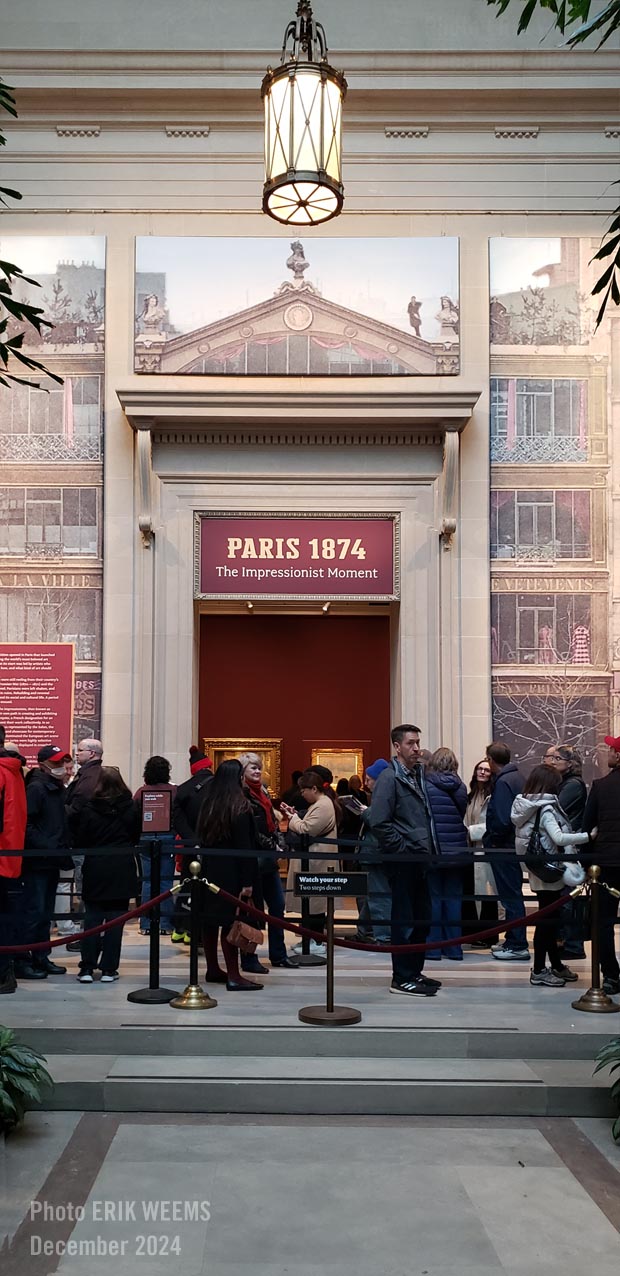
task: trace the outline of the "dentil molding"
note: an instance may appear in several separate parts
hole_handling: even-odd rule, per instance
[[[412,138],[425,138],[429,136],[429,125],[395,125],[393,126],[386,126],[384,130],[386,137],[391,138],[407,139]]]
[[[97,125],[56,125],[56,132],[59,137],[76,138],[88,138],[92,137],[96,138],[100,136],[101,126]]]
[[[538,138],[540,131],[539,126],[495,126],[494,132],[497,139],[528,139]]]

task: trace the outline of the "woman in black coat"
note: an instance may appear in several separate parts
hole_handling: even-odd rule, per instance
[[[132,847],[139,837],[140,819],[130,792],[116,768],[102,767],[93,795],[69,819],[74,843],[81,847]],[[137,875],[135,855],[129,848],[126,853],[85,855],[82,878],[82,896],[85,907],[84,930],[114,919],[128,911],[130,898],[135,896],[137,888]],[[117,979],[122,940],[123,926],[117,926],[101,934],[96,934],[81,941],[81,958],[78,979],[81,983],[92,983],[94,970],[100,965],[102,982],[111,983]]]
[[[262,902],[258,857],[234,855],[235,850],[256,851],[258,846],[256,829],[249,802],[242,789],[242,768],[236,758],[222,762],[208,786],[198,820],[196,834],[201,847],[207,848],[201,855],[203,869],[208,879],[233,895],[251,899],[260,907]],[[237,914],[237,907],[219,895],[205,889],[203,901],[203,939],[207,963],[206,982],[225,983],[229,991],[261,990],[264,985],[242,977],[239,970],[238,949],[227,941],[228,932]],[[220,970],[217,953],[218,933],[221,927],[222,951],[227,971]],[[230,855],[209,855],[208,847],[230,850]]]

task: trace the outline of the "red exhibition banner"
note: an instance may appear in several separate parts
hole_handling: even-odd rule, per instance
[[[48,744],[56,744],[70,752],[72,747],[73,692],[74,686],[74,643],[0,643],[0,723],[5,727],[6,739],[17,744],[30,765],[36,764],[38,750]]]
[[[291,599],[392,601],[398,597],[398,515],[357,515],[346,517],[318,514],[297,516],[261,514],[240,515],[196,514],[196,597],[214,599]]]

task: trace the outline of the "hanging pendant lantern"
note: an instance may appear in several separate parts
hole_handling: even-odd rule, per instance
[[[268,68],[261,89],[265,112],[265,182],[263,190],[263,211],[281,223],[298,226],[320,224],[338,215],[342,209],[345,194],[341,178],[341,141],[342,107],[347,87],[344,75],[331,67],[327,60],[327,43],[323,26],[314,20],[310,2],[299,0],[296,16],[286,27],[280,65],[276,70]]]

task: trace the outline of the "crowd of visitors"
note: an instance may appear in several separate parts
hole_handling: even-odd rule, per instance
[[[524,867],[540,909],[565,896],[565,905],[541,917],[534,928],[531,985],[558,988],[579,978],[564,959],[584,957],[585,917],[568,890],[583,879],[582,862],[600,862],[608,885],[620,888],[620,738],[607,737],[608,775],[594,782],[588,795],[577,750],[565,744],[550,745],[527,776],[522,775],[504,742],[491,742],[466,788],[453,750],[422,751],[419,727],[403,723],[392,730],[393,759],[377,758],[364,773],[333,785],[333,774],[322,765],[293,773],[292,785],[276,800],[264,786],[261,756],[252,752],[221,763],[215,774],[210,759],[195,746],[190,749],[189,778],[178,787],[171,783],[170,762],[158,755],[145,762],[144,783],[133,796],[116,767],[104,765],[101,741],[80,740],[75,759],[59,745],[42,745],[32,769],[0,726],[0,941],[32,946],[14,958],[0,953],[0,993],[14,993],[20,980],[41,980],[67,972],[51,958],[50,935],[54,917],[61,935],[81,927],[69,914],[71,894],[83,904],[82,927],[96,933],[66,945],[80,954],[78,981],[112,983],[118,978],[123,924],[99,934],[96,928],[125,914],[140,890],[143,903],[151,899],[150,856],[142,838],[142,794],[167,791],[171,807],[171,831],[160,836],[162,891],[169,889],[176,870],[184,880],[197,846],[206,875],[226,891],[265,909],[274,921],[301,909],[294,882],[310,838],[309,870],[323,873],[352,861],[367,874],[368,894],[358,900],[358,939],[377,947],[428,943],[427,952],[392,952],[392,993],[434,997],[442,983],[424,972],[425,961],[462,961],[468,936],[493,925],[499,916],[509,924],[503,939],[492,946],[483,939],[473,940],[499,961],[531,962],[525,925]],[[223,896],[205,890],[202,906],[202,941],[206,957],[206,980],[236,991],[259,991],[270,968],[289,970],[298,966],[301,943],[287,951],[282,928],[268,924],[268,966],[254,954],[241,954],[228,937],[240,910]],[[601,892],[600,957],[604,991],[620,992],[620,972],[615,945],[618,898]],[[175,943],[189,943],[187,898],[181,892],[162,909],[159,929]],[[325,899],[310,900],[311,955],[324,957]],[[278,857],[286,851],[289,873],[284,891]],[[2,851],[33,850],[22,858]],[[148,914],[140,922],[141,933],[148,933]],[[79,852],[104,847],[96,856]]]

